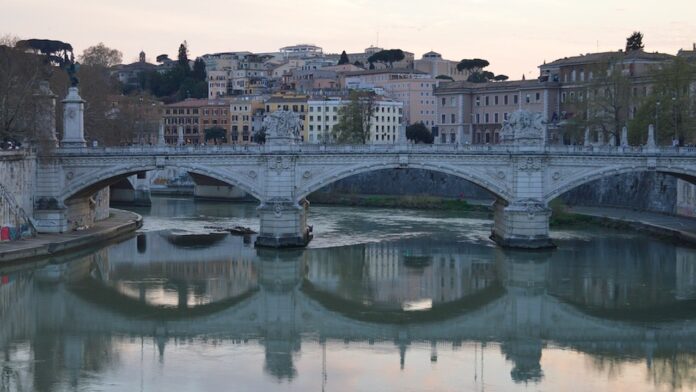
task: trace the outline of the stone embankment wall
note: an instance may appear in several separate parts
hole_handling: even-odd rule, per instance
[[[4,241],[18,239],[23,235],[31,235],[27,218],[32,216],[33,210],[33,198],[35,183],[35,176],[36,160],[34,155],[25,149],[17,151],[0,151],[0,239]]]
[[[677,179],[669,175],[658,173],[637,173],[613,176],[598,180],[579,187],[561,196],[561,200],[570,205],[605,206],[651,211],[671,214],[676,213],[677,187]],[[404,169],[400,170],[382,170],[355,175],[336,182],[318,191],[324,193],[402,195],[414,195],[426,194],[434,196],[472,200],[494,201],[492,194],[474,184],[454,176],[418,169]]]

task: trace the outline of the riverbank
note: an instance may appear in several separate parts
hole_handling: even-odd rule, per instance
[[[142,226],[144,220],[140,215],[133,212],[115,209],[111,209],[109,218],[99,222],[89,229],[59,234],[40,234],[32,238],[0,243],[0,264],[30,261],[35,259],[54,256],[64,253],[74,251],[121,238],[130,234]]]
[[[490,201],[484,200],[466,200],[434,196],[416,195],[409,196],[387,195],[369,195],[359,194],[318,192],[311,195],[307,198],[312,204],[321,205],[331,205],[359,207],[399,208],[416,209],[441,210],[467,211],[491,212]]]
[[[696,219],[663,214],[657,213],[615,208],[589,207],[583,207],[578,206],[565,208],[567,213],[577,215],[589,220],[606,226],[618,228],[629,228],[641,232],[658,235],[664,238],[671,239],[686,243],[692,246],[696,246]]]

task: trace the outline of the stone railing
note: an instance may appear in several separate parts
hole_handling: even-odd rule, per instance
[[[512,145],[425,144],[372,144],[368,145],[308,144],[298,144],[285,146],[255,145],[195,145],[173,146],[152,146],[148,145],[121,147],[89,147],[62,149],[55,150],[58,155],[82,156],[107,155],[134,156],[151,155],[200,155],[204,154],[249,155],[282,153],[305,154],[387,154],[391,153],[452,154],[509,154],[513,153],[570,155],[643,155],[696,156],[696,147],[658,147],[650,148],[642,146],[632,147],[611,146],[556,145],[521,149]]]

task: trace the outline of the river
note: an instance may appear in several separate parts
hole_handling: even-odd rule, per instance
[[[254,205],[211,202],[199,203],[187,198],[154,198],[151,210],[136,210],[146,218],[140,234],[122,242],[27,266],[0,268],[0,391],[529,391],[684,391],[696,389],[696,250],[640,234],[599,228],[551,231],[558,249],[541,252],[505,251],[488,240],[491,222],[487,216],[452,212],[312,206],[309,219],[316,236],[307,249],[279,251],[253,248],[253,239],[229,235],[194,239],[178,236],[175,231],[204,232],[206,226],[242,225],[259,229]]]

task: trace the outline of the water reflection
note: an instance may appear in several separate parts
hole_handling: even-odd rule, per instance
[[[696,251],[642,238],[610,237],[595,241],[565,241],[555,253],[507,252],[487,246],[433,239],[401,241],[292,252],[258,251],[244,244],[242,238],[230,236],[201,248],[180,247],[155,231],[68,262],[3,273],[0,289],[0,346],[4,354],[1,386],[8,390],[137,389],[127,372],[148,370],[151,375],[140,380],[147,389],[187,390],[186,385],[170,382],[180,376],[154,377],[155,369],[179,369],[193,357],[207,373],[225,375],[234,364],[252,375],[259,370],[275,381],[247,380],[249,389],[267,389],[280,382],[300,390],[317,388],[304,378],[330,366],[332,378],[320,378],[337,390],[354,388],[332,381],[354,373],[362,364],[347,358],[367,352],[366,362],[379,356],[382,366],[394,362],[402,373],[382,375],[391,386],[412,375],[427,375],[420,365],[421,352],[427,352],[431,369],[448,369],[455,357],[472,358],[459,363],[473,368],[475,377],[466,380],[443,376],[429,381],[437,389],[448,389],[464,383],[482,385],[485,374],[503,390],[533,382],[556,390],[571,386],[560,378],[558,366],[586,355],[587,362],[575,370],[590,378],[620,380],[627,366],[642,365],[639,389],[650,389],[649,384],[675,389],[696,387],[696,316],[693,301],[696,290]],[[147,346],[155,350],[156,364],[132,364],[138,354],[143,362]],[[558,355],[563,361],[548,360]],[[484,370],[483,355],[489,365]]]

